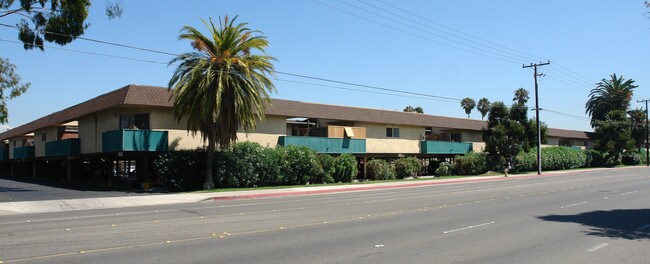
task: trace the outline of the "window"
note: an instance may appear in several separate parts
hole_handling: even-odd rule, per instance
[[[386,128],[386,137],[393,138],[399,138],[399,128]]]
[[[450,137],[451,141],[456,142],[462,142],[462,133],[451,133],[451,136]]]
[[[120,129],[150,129],[149,119],[149,115],[148,113],[146,114],[126,114],[120,115]]]
[[[47,138],[46,132],[42,132],[44,133],[41,133],[41,141],[44,142],[48,139]]]

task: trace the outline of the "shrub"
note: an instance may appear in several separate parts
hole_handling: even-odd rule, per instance
[[[542,170],[555,170],[570,169],[584,167],[587,162],[587,156],[583,150],[581,150],[561,146],[557,147],[552,147],[542,148]],[[536,149],[532,149],[527,152],[522,152],[517,156],[514,171],[532,171],[537,170],[537,158]]]
[[[427,175],[434,175],[437,169],[442,161],[441,161],[437,159],[432,159],[434,160],[430,160],[427,166],[426,171]]]
[[[601,152],[597,150],[589,150],[585,152],[586,156],[587,156],[585,164],[586,167],[603,167],[607,166],[605,155]]]
[[[379,159],[374,159],[369,161],[366,165],[366,174],[369,180],[384,180],[395,179],[395,174],[392,169],[390,164],[387,161]]]
[[[487,155],[483,153],[470,152],[463,156],[456,156],[455,158],[454,167],[459,175],[477,175],[485,173],[488,171],[487,166]]]
[[[215,187],[250,187],[259,184],[260,180],[259,174],[260,170],[260,165],[263,161],[262,154],[264,149],[258,143],[246,141],[236,143],[230,148],[221,152],[215,152],[215,156],[213,174]]]
[[[276,151],[285,152],[280,154],[284,160],[280,169],[281,174],[283,177],[283,184],[293,185],[300,184],[305,184],[309,182],[314,178],[322,173],[322,168],[317,159],[317,152],[309,147],[301,146],[287,146],[285,147],[277,147]]]
[[[206,159],[204,150],[199,149],[192,151],[178,151],[168,152],[159,156],[154,162],[154,169],[163,184],[171,191],[189,191],[198,190],[202,188],[205,178],[205,163]]]
[[[320,182],[325,183],[331,183],[335,182],[333,177],[335,173],[335,158],[328,154],[318,154],[318,159],[322,169],[322,172],[320,178]]]
[[[400,179],[403,179],[407,177],[413,176],[417,175],[415,174],[420,171],[420,165],[419,161],[415,158],[411,157],[406,157],[408,158],[401,158],[396,161],[394,165],[396,177]]]
[[[645,155],[643,155],[639,152],[636,150],[630,150],[632,151],[627,151],[623,153],[622,162],[625,165],[639,165],[645,157]]]
[[[277,186],[283,184],[284,177],[281,170],[285,165],[286,161],[286,156],[284,151],[279,151],[274,148],[263,148],[261,154],[259,166],[257,168],[259,179],[258,186]]]
[[[357,174],[357,162],[355,157],[350,154],[342,154],[335,159],[335,163],[334,178],[335,182],[352,182],[356,178]]]
[[[453,165],[450,163],[446,162],[442,162],[436,170],[435,173],[435,175],[440,176],[448,176],[452,174]]]

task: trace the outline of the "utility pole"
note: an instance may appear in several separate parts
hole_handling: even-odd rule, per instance
[[[522,68],[534,68],[534,76],[535,98],[536,123],[537,129],[537,157],[538,169],[537,171],[538,175],[541,175],[541,131],[539,113],[540,107],[539,109],[538,87],[538,83],[537,79],[538,75],[537,71],[538,67],[551,64],[548,60],[547,63],[538,63],[527,65],[523,65]]]
[[[650,101],[649,99],[644,99],[646,100],[639,100],[636,102],[640,103],[645,102],[645,114],[646,118],[645,123],[645,139],[646,159],[646,165],[649,166],[650,166],[650,151],[648,147],[649,145],[649,135],[648,116],[648,101]]]

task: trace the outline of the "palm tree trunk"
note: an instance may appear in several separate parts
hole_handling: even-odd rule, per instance
[[[208,144],[206,152],[206,158],[205,181],[203,185],[203,189],[207,190],[210,189],[214,189],[213,177],[212,176],[213,163],[214,159],[215,143],[214,138],[208,138]]]

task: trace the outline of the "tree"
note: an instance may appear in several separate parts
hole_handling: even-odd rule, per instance
[[[645,132],[646,134],[646,115],[643,109],[638,108],[627,112],[628,116],[629,115],[631,123],[631,136],[635,141],[635,145],[639,150],[643,147],[646,137]]]
[[[477,110],[481,113],[482,117],[481,117],[483,121],[483,119],[490,110],[491,106],[489,100],[486,98],[481,98],[478,102],[477,106]]]
[[[85,31],[89,26],[85,21],[88,15],[89,8],[91,4],[91,0],[78,0],[74,1],[58,0],[0,0],[0,18],[15,15],[22,17],[17,25],[19,32],[18,39],[24,43],[24,48],[28,50],[35,48],[44,49],[43,45],[44,41],[51,42],[61,45],[66,45],[85,33]],[[108,3],[106,11],[106,15],[111,19],[122,15],[122,9],[119,3]]]
[[[609,112],[616,110],[627,111],[630,105],[634,89],[639,86],[633,85],[635,81],[631,79],[627,80],[622,76],[619,77],[615,74],[611,74],[609,80],[603,79],[597,84],[596,88],[592,89],[589,95],[589,98],[585,105],[586,111],[585,111],[591,118],[591,124],[593,128],[598,120],[606,120]]]
[[[515,105],[520,106],[525,106],[529,99],[529,93],[526,89],[522,88],[520,88],[514,91],[515,96],[513,98],[513,102],[515,102]]]
[[[15,98],[26,92],[30,85],[30,83],[20,83],[21,79],[15,72],[15,66],[10,63],[8,59],[4,59],[0,57],[0,123],[5,125],[8,121],[8,117],[7,100]],[[9,95],[4,93],[9,92]]]
[[[460,106],[461,104],[461,108],[463,108],[468,116],[468,118],[470,118],[470,114],[472,110],[476,107],[476,102],[472,99],[468,97],[461,100]]]
[[[29,50],[36,48],[44,51],[44,41],[52,42],[62,45],[68,44],[85,32],[89,25],[84,22],[87,17],[90,0],[67,1],[63,0],[0,0],[0,19],[13,15],[23,17],[16,26],[19,31],[18,37],[23,43],[24,49]],[[4,124],[8,122],[7,100],[15,98],[26,92],[31,83],[19,84],[21,78],[16,72],[16,66],[12,64],[6,59],[0,57],[0,123]],[[122,12],[121,5],[117,3],[109,3],[106,10],[107,15],[110,19],[121,16]],[[10,89],[9,96],[5,95],[6,89]]]
[[[170,61],[169,65],[179,63],[168,85],[175,97],[172,114],[179,123],[184,120],[187,122],[187,130],[195,133],[200,133],[204,141],[207,141],[205,177],[204,189],[210,189],[214,187],[212,179],[212,167],[214,152],[217,146],[222,149],[228,148],[237,138],[238,129],[248,132],[254,130],[258,119],[262,120],[267,107],[271,102],[268,93],[274,91],[275,87],[267,75],[272,75],[274,70],[272,62],[276,59],[270,56],[253,54],[253,52],[259,52],[263,54],[269,43],[260,31],[248,29],[247,23],[235,24],[237,17],[231,20],[226,16],[217,26],[211,21],[202,20],[209,31],[209,35],[204,35],[194,27],[186,26],[182,28],[178,40],[189,40],[194,51],[182,54]]]
[[[403,109],[403,112],[420,113],[424,113],[424,111],[422,107],[418,106],[419,107],[414,107],[410,105],[409,105]]]
[[[631,123],[626,116],[625,112],[621,110],[612,110],[605,115],[606,120],[595,120],[595,149],[607,153],[605,157],[609,165],[620,165],[622,161],[622,155],[625,150],[630,149],[634,147],[634,140],[631,135]]]

